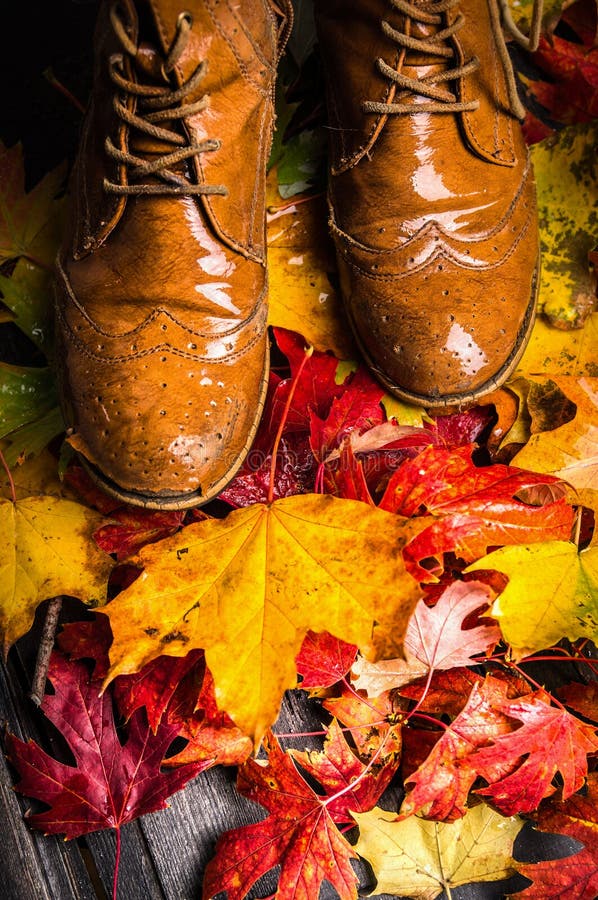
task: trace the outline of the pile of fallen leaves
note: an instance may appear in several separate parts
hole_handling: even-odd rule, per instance
[[[389,397],[354,356],[337,295],[321,196],[292,193],[310,186],[292,173],[297,142],[277,147],[287,200],[281,201],[274,169],[270,179],[269,233],[273,372],[261,428],[246,463],[215,504],[193,512],[151,512],[120,505],[97,490],[59,436],[63,428],[51,373],[49,328],[51,264],[60,227],[59,171],[25,194],[19,148],[0,155],[0,321],[26,335],[34,349],[31,366],[0,364],[0,437],[5,468],[0,503],[0,629],[5,652],[31,628],[39,603],[62,594],[77,597],[90,609],[59,629],[41,709],[67,740],[75,761],[65,764],[32,743],[6,738],[20,792],[47,805],[27,819],[31,826],[70,838],[125,823],[167,805],[165,799],[211,765],[238,765],[238,791],[268,811],[263,821],[223,834],[205,874],[203,896],[242,900],[264,873],[280,866],[277,898],[315,900],[324,881],[344,900],[357,897],[358,879],[352,860],[367,859],[380,892],[429,899],[462,883],[500,880],[518,870],[532,882],[517,897],[593,900],[598,893],[598,695],[594,646],[598,633],[598,372],[595,357],[598,317],[593,308],[591,210],[596,181],[596,121],[588,116],[534,146],[545,265],[540,299],[544,309],[516,377],[477,406],[436,417]],[[297,751],[276,735],[276,718],[286,690],[307,691],[326,723],[319,751]],[[513,841],[527,819],[544,831],[575,837],[582,849],[564,859],[524,864],[513,860]],[[579,26],[578,4],[565,13],[579,53],[595,54],[596,29]],[[532,675],[539,660],[568,674],[551,693]],[[535,96],[559,113],[558,92],[536,86]],[[392,784],[401,801],[392,808],[382,796]],[[543,42],[561,52],[562,39],[547,32]]]

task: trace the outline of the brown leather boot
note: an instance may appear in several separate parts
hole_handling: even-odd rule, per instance
[[[289,0],[257,0],[243,5],[205,0],[120,0],[102,5],[97,26],[94,88],[71,186],[71,220],[57,266],[57,357],[69,439],[100,486],[125,502],[168,510],[202,504],[214,497],[235,474],[251,445],[262,410],[268,375],[265,221],[265,172],[273,126],[273,86],[277,61],[289,29],[292,14]]]
[[[511,374],[522,354],[533,324],[539,262],[534,180],[518,119],[523,115],[503,37],[497,0],[317,0],[316,12],[322,58],[327,77],[330,136],[329,198],[332,233],[336,244],[343,296],[353,329],[367,361],[384,385],[400,398],[432,409],[475,400],[496,388]],[[539,12],[532,30],[538,35]]]

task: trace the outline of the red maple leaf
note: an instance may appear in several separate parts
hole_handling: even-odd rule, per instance
[[[358,500],[372,506],[375,505],[367,481],[362,461],[356,457],[349,441],[346,441],[341,450],[338,464],[333,471],[329,470],[324,480],[325,487],[327,493],[332,493],[344,499]]]
[[[145,708],[150,726],[155,732],[165,717],[172,724],[173,720],[169,710],[174,703],[181,704],[181,693],[193,712],[197,703],[205,671],[205,661],[203,651],[195,650],[183,657],[160,656],[150,661],[137,673],[120,676],[114,681],[114,694],[118,709],[127,720],[140,708]]]
[[[16,789],[49,805],[49,810],[28,816],[29,824],[48,833],[63,833],[69,839],[101,829],[112,828],[117,830],[138,816],[167,807],[166,798],[180,789],[203,768],[201,764],[185,766],[170,772],[161,771],[162,761],[177,732],[176,727],[162,723],[156,733],[152,733],[142,712],[136,713],[128,723],[126,740],[122,744],[115,728],[110,690],[101,695],[101,681],[91,678],[83,663],[69,661],[55,652],[50,660],[49,677],[55,693],[44,697],[41,709],[64,736],[75,759],[75,765],[66,765],[49,756],[33,741],[24,742],[10,734],[7,738],[9,758],[21,777]]]
[[[582,722],[566,710],[551,705],[551,698],[543,689],[532,694],[512,700],[505,698],[495,702],[495,711],[523,723],[513,733],[496,736],[493,746],[479,751],[476,756],[476,764],[480,772],[491,784],[477,792],[490,798],[494,805],[506,816],[530,812],[538,807],[542,799],[551,795],[555,789],[551,782],[557,773],[561,775],[563,800],[567,799],[583,786],[587,773],[587,755],[598,752],[598,736],[595,728]],[[503,760],[511,758],[518,763],[507,776],[497,779],[485,768],[492,768]]]
[[[64,654],[74,660],[88,659],[94,663],[93,674],[95,679],[102,680],[107,675],[109,668],[109,648],[112,641],[112,634],[108,618],[101,614],[94,614],[93,619],[86,621],[67,622],[63,626],[57,640],[58,645]]]
[[[301,649],[296,658],[297,671],[302,677],[301,688],[308,689],[330,687],[342,679],[350,669],[355,659],[357,652],[357,647],[333,636],[326,632],[316,633],[309,630],[303,641]]]
[[[201,763],[202,768],[218,764],[232,765],[244,762],[252,749],[250,741],[234,724],[228,715],[217,708],[212,675],[206,667],[203,652],[195,650],[183,657],[160,656],[149,662],[137,673],[117,677],[112,684],[113,696],[119,711],[127,720],[139,709],[145,708],[150,726],[155,733],[161,725],[167,723],[175,728],[175,736],[186,740],[186,747],[163,761],[166,768],[192,763]],[[61,649],[74,659],[89,658],[96,661],[95,678],[104,679],[109,667],[108,650],[112,637],[107,617],[98,614],[94,621],[67,623],[58,639]]]
[[[310,412],[322,417],[326,417],[335,398],[341,396],[345,390],[343,384],[335,381],[339,361],[334,355],[315,350],[305,363],[301,375],[297,381],[293,398],[285,426],[285,431],[289,432],[297,430],[308,432],[310,423]],[[274,336],[279,348],[288,360],[290,368],[290,378],[282,380],[277,386],[273,395],[272,403],[271,420],[278,425],[293,382],[304,359],[307,343],[303,337],[297,333],[280,328],[273,328]]]
[[[357,879],[349,860],[357,858],[352,848],[338,830],[328,810],[326,800],[316,794],[298,772],[289,755],[283,752],[271,734],[265,742],[268,758],[268,765],[250,759],[239,771],[237,787],[242,795],[264,807],[270,813],[267,818],[257,823],[227,832],[218,841],[215,853],[205,872],[203,891],[204,900],[226,891],[230,900],[243,900],[258,879],[276,866],[281,866],[277,895],[295,900],[313,900],[318,897],[322,883],[326,880],[336,890],[341,900],[355,900]]]
[[[457,717],[444,731],[425,760],[406,782],[406,786],[411,786],[400,809],[399,818],[403,819],[413,814],[440,821],[452,821],[466,814],[469,792],[479,773],[476,760],[476,750],[492,743],[502,734],[511,731],[514,726],[507,716],[500,711],[500,701],[505,698],[506,685],[488,675],[483,683],[474,684],[466,704]],[[494,764],[493,775],[500,776],[509,771],[515,763],[505,752]]]
[[[578,852],[566,857],[532,864],[518,862],[517,870],[534,883],[514,896],[520,900],[594,900],[598,894],[598,773],[591,773],[587,780],[587,792],[585,796],[577,794],[564,801],[552,799],[541,807],[535,826],[544,832],[564,834],[580,842],[584,846]]]
[[[150,510],[124,506],[111,512],[110,517],[113,521],[102,526],[93,534],[93,538],[101,549],[108,553],[116,555],[117,560],[126,559],[146,544],[155,542],[175,533],[182,527],[185,517],[185,511],[170,511]]]
[[[343,724],[350,733],[360,759],[368,761],[377,758],[382,749],[385,754],[400,753],[402,744],[401,735],[401,723],[403,716],[402,702],[396,692],[388,691],[374,697],[369,697],[347,685],[343,685],[340,696],[326,699],[322,704],[335,718]]]
[[[324,461],[331,452],[341,446],[345,437],[354,431],[358,434],[362,434],[375,426],[383,423],[386,419],[381,403],[384,392],[380,386],[363,366],[353,374],[348,376],[343,385],[343,393],[339,396],[334,397],[326,417],[320,417],[315,411],[310,411],[310,443],[313,453],[319,461]]]
[[[593,681],[588,684],[578,683],[574,682],[564,686],[557,691],[558,697],[568,706],[585,718],[591,721],[598,723],[598,682]]]
[[[570,536],[573,519],[573,509],[562,497],[541,507],[522,502],[517,495],[540,484],[554,484],[560,480],[548,475],[540,475],[505,465],[475,466],[471,458],[472,447],[463,447],[451,450],[429,447],[413,459],[405,461],[391,477],[380,505],[384,509],[407,517],[430,513],[439,519],[417,535],[403,551],[410,572],[421,581],[433,580],[442,570],[442,554],[451,550],[468,563],[483,556],[489,547],[549,540],[567,540]],[[419,563],[424,559],[431,560],[431,568],[425,568]]]
[[[542,106],[548,110],[552,118],[563,123],[587,122],[598,115],[598,48],[563,39],[556,34],[549,37],[543,37],[533,58],[534,62],[546,75],[550,81],[535,81],[530,83],[529,90]]]
[[[484,678],[472,670],[464,667],[458,667],[444,671],[435,671],[430,681],[425,677],[399,688],[401,696],[417,702],[418,709],[423,713],[428,713],[440,716],[447,715],[454,718],[461,712],[474,685],[482,686]]]
[[[326,738],[323,751],[304,751],[290,750],[289,755],[324,789],[328,812],[337,824],[352,822],[351,812],[366,812],[373,808],[384,791],[388,786],[399,765],[401,755],[395,750],[390,753],[385,753],[383,744],[377,759],[365,765],[352,750],[338,722],[334,720],[326,730]]]
[[[249,757],[253,749],[252,741],[239,729],[225,711],[221,710],[217,706],[213,676],[208,668],[204,666],[201,681],[201,687],[198,694],[198,672],[190,670],[180,683],[169,704],[166,714],[167,720],[178,727],[178,737],[187,740],[186,746],[175,755],[165,760],[164,766],[177,766],[193,762],[204,762],[211,761],[211,765],[240,765]]]

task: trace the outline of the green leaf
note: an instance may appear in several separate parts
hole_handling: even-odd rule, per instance
[[[50,272],[22,257],[18,262],[11,277],[0,276],[0,290],[3,302],[13,312],[16,325],[35,343],[38,348],[47,353],[49,348],[49,336],[51,313],[50,293],[51,289],[51,277]]]
[[[0,438],[9,435],[20,427],[38,419],[58,403],[53,375],[48,368],[29,368],[0,363]]]
[[[279,163],[277,172],[280,195],[284,200],[318,186],[323,186],[325,179],[325,152],[326,144],[323,128],[311,130],[306,130],[292,137],[284,146],[284,153]]]
[[[4,456],[8,465],[12,467],[24,458],[37,455],[49,444],[52,439],[64,432],[65,426],[61,410],[57,406],[53,408],[39,418],[23,426],[9,436],[10,445],[4,452]]]
[[[50,269],[53,264],[60,236],[59,222],[63,203],[55,199],[63,184],[65,172],[63,165],[49,173],[28,193],[24,193],[24,174],[21,145],[16,145],[8,150],[0,144],[0,264],[24,255]]]

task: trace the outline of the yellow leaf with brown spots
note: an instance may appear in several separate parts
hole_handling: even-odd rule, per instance
[[[418,585],[405,570],[401,549],[428,520],[409,521],[358,502],[318,494],[286,497],[269,505],[256,504],[233,512],[224,520],[211,519],[189,526],[175,536],[143,548],[133,561],[144,568],[139,578],[106,607],[114,638],[110,653],[111,666],[109,678],[139,670],[145,663],[162,654],[184,656],[193,648],[205,649],[207,664],[214,677],[218,707],[226,711],[243,731],[259,742],[268,726],[276,719],[284,691],[297,686],[295,659],[307,631],[326,631],[349,643],[357,644],[367,657],[400,655],[408,619],[420,595]]]
[[[596,150],[598,142],[598,122],[594,121],[569,127],[530,148],[537,184],[542,266],[539,303],[542,310],[552,324],[561,329],[580,328],[597,303],[595,285],[590,273],[589,254],[596,242],[596,212],[598,165]]]
[[[37,606],[43,600],[60,595],[75,596],[92,607],[105,603],[107,579],[113,564],[112,559],[98,548],[92,540],[92,533],[105,521],[99,514],[75,502],[53,496],[37,496],[13,501],[0,498],[0,631],[4,652],[31,627]]]

